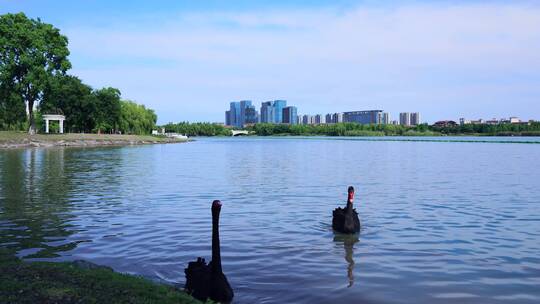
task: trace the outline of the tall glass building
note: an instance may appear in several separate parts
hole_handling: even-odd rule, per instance
[[[245,108],[244,125],[249,124],[254,124],[258,122],[258,114],[255,107],[256,106],[250,105]]]
[[[264,102],[261,104],[260,115],[260,122],[263,123],[273,123],[274,121],[273,102],[271,101],[266,101],[268,102]]]
[[[225,124],[226,126],[230,126],[231,125],[230,116],[230,112],[229,110],[225,112]]]
[[[240,102],[231,102],[230,104],[230,108],[228,112],[229,116],[229,120],[228,121],[230,126],[238,127],[242,127],[241,120],[241,107]]]
[[[240,101],[240,121],[238,126],[241,127],[243,127],[246,123],[246,119],[247,115],[246,110],[251,107],[252,107],[252,102],[249,100],[244,100]]]
[[[274,114],[274,123],[283,123],[283,110],[287,105],[287,101],[285,100],[274,100],[273,104]]]
[[[290,106],[283,108],[282,119],[283,117],[283,123],[290,124],[297,124],[298,120],[297,109],[295,106]]]

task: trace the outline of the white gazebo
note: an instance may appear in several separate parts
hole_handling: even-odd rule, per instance
[[[48,114],[47,115],[43,115],[43,120],[45,120],[45,132],[48,133],[49,133],[49,121],[59,121],[59,133],[63,133],[63,124],[65,119],[65,115]]]

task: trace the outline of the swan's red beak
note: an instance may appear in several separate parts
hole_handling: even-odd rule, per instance
[[[354,189],[353,187],[349,187],[348,192],[348,202],[351,202],[352,203],[354,199]]]

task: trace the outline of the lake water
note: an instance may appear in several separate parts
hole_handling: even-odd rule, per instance
[[[19,257],[41,260],[65,260],[84,259],[111,267],[118,271],[142,275],[155,280],[184,285],[184,266],[199,255],[211,259],[211,200],[222,199],[221,232],[223,269],[235,291],[234,303],[540,303],[540,145],[513,143],[416,142],[372,141],[326,138],[202,138],[192,143],[112,148],[56,148],[0,151],[0,246],[14,249]],[[331,216],[333,208],[345,204],[347,188],[350,184],[358,190],[355,203],[363,228],[358,238],[335,235],[331,229]],[[520,138],[529,142],[540,138]]]

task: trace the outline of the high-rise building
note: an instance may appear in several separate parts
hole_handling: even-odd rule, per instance
[[[400,113],[400,125],[406,126],[410,126],[411,124],[411,117],[410,113],[406,112],[402,112],[404,113]]]
[[[261,123],[283,123],[283,110],[287,105],[287,100],[275,100],[273,101],[269,101],[261,103],[260,118]]]
[[[390,120],[389,113],[385,112],[383,114],[382,120],[382,124],[390,124]]]
[[[294,106],[287,106],[289,107],[284,107],[282,113],[282,122],[288,124],[296,124],[297,122],[297,108]]]
[[[247,105],[244,111],[245,113],[243,125],[250,124],[254,124],[258,122],[258,114],[255,108],[255,106],[251,105],[248,106]]]
[[[332,114],[326,114],[325,117],[325,123],[327,124],[334,123],[332,118]]]
[[[226,125],[235,127],[240,128],[247,124],[252,124],[258,122],[258,113],[250,100],[244,100],[239,102],[230,102],[230,109],[226,113],[226,117],[225,121]]]
[[[283,123],[283,107],[284,109],[287,105],[287,101],[285,100],[274,100],[273,104],[274,114],[274,123]]]
[[[343,122],[355,122],[361,124],[380,124],[382,119],[382,115],[383,111],[381,110],[371,110],[367,111],[362,111],[344,112],[343,115]]]
[[[343,113],[335,113],[332,115],[332,119],[333,123],[342,123],[343,121]]]
[[[304,115],[303,114],[302,120],[302,124],[312,124],[313,118],[311,115],[306,115],[308,114]]]
[[[247,116],[246,110],[251,107],[252,107],[252,102],[249,100],[243,100],[241,101],[240,102],[240,117],[239,126],[242,127],[246,124],[246,120]]]
[[[273,123],[274,121],[273,101],[267,101],[267,102],[263,102],[261,105],[260,116],[260,122],[263,123]]]
[[[226,126],[230,126],[231,125],[230,116],[230,111],[228,110],[226,111],[225,112],[225,124]]]
[[[238,127],[242,127],[241,122],[241,113],[240,102],[231,102],[230,104],[229,117],[229,125],[231,126]]]
[[[314,117],[314,124],[325,124],[325,122],[326,124],[325,115],[320,114],[316,114]]]
[[[415,126],[420,124],[420,113],[416,112],[410,114],[410,124],[414,126]]]

